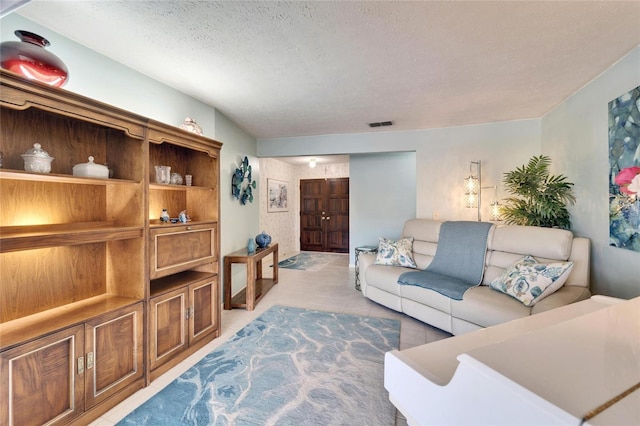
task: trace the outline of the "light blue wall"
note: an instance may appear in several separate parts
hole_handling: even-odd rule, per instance
[[[239,200],[233,198],[231,191],[232,174],[246,155],[252,168],[252,179],[260,183],[260,169],[258,159],[255,155],[256,147],[256,141],[220,112],[216,111],[216,139],[223,141],[233,141],[225,144],[222,151],[220,169],[220,190],[222,226],[221,231],[221,250],[222,256],[240,249],[246,247],[249,238],[252,238],[259,233],[259,223],[260,193],[262,189],[260,185],[253,191],[254,201],[243,206]],[[246,285],[246,264],[233,264],[232,269],[232,293],[235,294]]]
[[[259,233],[259,202],[242,206],[231,195],[231,174],[245,155],[249,157],[255,173],[254,178],[259,181],[259,169],[256,154],[256,141],[216,109],[127,67],[14,13],[0,19],[0,41],[18,40],[13,33],[16,29],[25,29],[42,35],[52,43],[49,49],[65,62],[70,71],[70,78],[64,89],[95,99],[158,121],[177,126],[182,123],[185,117],[193,117],[201,126],[206,136],[223,142],[220,164],[221,256],[246,246],[248,237]],[[234,269],[234,284],[244,281],[245,269]],[[260,187],[255,194],[258,201]]]
[[[608,102],[640,85],[640,45],[583,88],[542,118],[542,140],[543,152],[552,157],[554,173],[567,174],[575,184],[577,203],[571,210],[574,232],[587,237],[592,241],[592,263],[591,274],[592,292],[624,298],[640,297],[640,253],[609,246],[609,212],[608,189],[609,175],[608,150]]]
[[[531,156],[540,154],[540,120],[534,119],[427,130],[422,132],[422,141],[417,147],[417,217],[431,218],[435,215],[444,220],[477,220],[477,210],[466,208],[464,204],[464,179],[470,174],[470,161],[480,161],[482,168],[482,186],[498,186],[498,200],[508,197],[502,186],[503,174],[527,162]],[[489,217],[489,204],[495,200],[495,189],[484,189],[482,193],[482,220],[486,221]]]
[[[415,218],[416,204],[416,156],[414,152],[400,153],[364,154],[351,155],[349,168],[350,172],[350,248],[350,263],[354,264],[354,253],[353,248],[363,245],[377,245],[379,236],[394,239],[401,237],[402,225],[406,220]]]

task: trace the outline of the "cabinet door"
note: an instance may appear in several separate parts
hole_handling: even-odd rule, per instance
[[[176,226],[167,225],[164,227],[151,229],[150,263],[151,265],[150,278],[154,279],[173,274],[216,261],[216,239],[217,225],[213,223],[196,225]]]
[[[85,339],[86,348],[85,399],[87,409],[143,377],[143,327],[142,302],[138,304],[107,314],[87,323]]]
[[[188,297],[187,290],[184,288],[150,299],[151,322],[150,329],[150,368],[151,370],[171,359],[173,354],[177,353],[183,350],[188,346],[188,342],[186,326],[187,323],[185,319],[187,315]]]
[[[189,337],[190,345],[208,336],[217,330],[218,326],[218,295],[219,291],[216,277],[214,279],[206,282],[196,283],[189,286],[189,292],[191,305],[189,319]]]
[[[84,411],[84,375],[83,368],[84,327],[80,325],[66,329],[48,336],[0,353],[0,425],[22,425],[61,424],[69,422]]]

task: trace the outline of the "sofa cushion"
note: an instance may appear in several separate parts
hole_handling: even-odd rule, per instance
[[[436,309],[447,314],[451,314],[451,305],[452,299],[434,291],[426,291],[423,288],[415,286],[400,286],[400,290],[403,301],[408,300]]]
[[[451,310],[452,316],[478,325],[482,327],[487,327],[520,318],[525,317],[530,315],[531,309],[512,297],[496,291],[487,286],[479,286],[470,289],[466,292],[462,301],[451,300]]]
[[[398,284],[405,286],[417,286],[429,290],[434,291],[453,299],[458,300],[462,300],[464,293],[471,287],[476,285],[470,284],[462,279],[434,272],[427,270],[422,271],[412,271],[404,273],[398,278]]]
[[[573,262],[541,263],[531,256],[526,256],[505,270],[506,271],[491,282],[490,287],[515,298],[528,307],[534,306],[538,302],[557,290],[565,283],[570,273],[573,266]]]
[[[537,258],[542,258],[562,260],[567,260],[571,253],[573,235],[571,231],[561,229],[526,226],[508,225],[510,226],[498,226],[489,241],[488,248],[490,250],[519,254],[523,256],[528,255],[534,256]]]
[[[403,238],[397,241],[390,240],[382,237],[379,240],[378,252],[376,258],[375,264],[379,265],[398,266],[402,266],[412,268],[416,268],[416,264],[413,258],[412,253],[413,237]]]
[[[397,281],[400,275],[405,272],[412,270],[404,267],[380,265],[372,264],[365,271],[365,278],[368,286],[380,289],[398,296],[400,296],[400,285],[398,285]]]
[[[403,237],[412,237],[416,240],[432,242],[438,243],[439,234],[442,222],[425,219],[413,219],[405,222],[402,233]]]

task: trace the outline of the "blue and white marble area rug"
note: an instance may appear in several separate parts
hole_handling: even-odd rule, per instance
[[[312,271],[319,271],[334,261],[344,256],[349,256],[345,254],[339,254],[315,252],[301,252],[301,253],[279,262],[278,264],[279,268]]]
[[[317,311],[291,307],[274,306],[245,327],[150,399],[124,418],[118,425],[236,425],[240,426],[275,425],[349,425],[386,426],[395,424],[395,408],[390,402],[383,384],[383,364],[385,352],[399,347],[400,322],[396,320]]]

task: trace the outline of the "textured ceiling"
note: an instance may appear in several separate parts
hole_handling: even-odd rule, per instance
[[[373,2],[185,1],[43,1],[33,0],[17,13],[213,106],[257,138],[394,130],[410,130],[540,117],[640,44],[640,1],[591,1],[543,2],[531,1]],[[370,129],[367,122],[392,120],[395,126]]]

